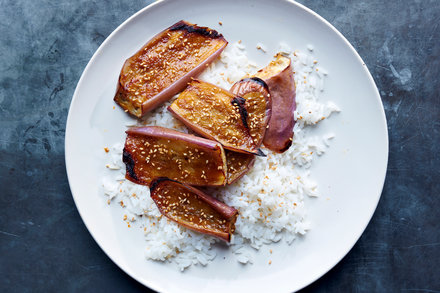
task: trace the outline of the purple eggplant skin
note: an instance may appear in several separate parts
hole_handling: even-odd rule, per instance
[[[272,103],[272,115],[262,143],[270,150],[281,153],[284,152],[291,146],[293,138],[293,128],[295,123],[294,116],[294,112],[296,108],[296,89],[293,71],[290,58],[286,57],[281,54],[277,54],[275,60],[271,62],[268,66],[258,71],[255,76],[264,80],[268,86],[271,95]]]
[[[237,82],[231,87],[230,92],[245,99],[245,107],[247,111],[247,124],[254,142],[258,147],[262,144],[272,113],[272,98],[271,100],[269,89],[267,85],[262,79],[255,77],[245,78]]]
[[[230,242],[231,236],[235,229],[235,222],[239,212],[236,209],[221,202],[215,198],[189,185],[164,177],[158,177],[153,180],[150,186],[150,195],[153,200],[162,214],[169,219],[185,227],[198,232],[217,237],[227,242]]]
[[[262,79],[255,77],[250,78],[245,78],[237,82],[231,87],[230,92],[240,97],[244,100],[244,105],[243,105],[247,112],[246,119],[247,119],[246,124],[253,140],[257,147],[260,147],[263,141],[268,124],[271,118],[271,112],[272,106],[269,89],[266,83]],[[252,167],[255,161],[255,156],[251,154],[247,154],[230,151],[226,151],[226,155],[228,170],[228,184],[232,184],[245,175]]]
[[[142,127],[132,127],[125,132],[128,134],[149,135],[147,136],[161,137],[189,142],[200,145],[202,147],[214,150],[217,150],[219,144],[215,141],[193,135],[177,131],[177,130],[167,128],[159,126],[146,126]]]
[[[185,21],[180,21],[156,35],[136,53],[125,61],[120,74],[114,101],[130,114],[139,118],[160,105],[185,88],[191,78],[196,77],[212,62],[217,59],[228,43],[221,34],[214,30],[206,27],[200,27]]]
[[[153,126],[148,126],[144,127],[134,127],[126,131],[127,136],[123,152],[123,161],[126,166],[126,178],[135,183],[148,186],[154,178],[158,177],[165,176],[196,186],[224,186],[227,181],[227,169],[225,152],[221,144],[217,142],[163,127]]]

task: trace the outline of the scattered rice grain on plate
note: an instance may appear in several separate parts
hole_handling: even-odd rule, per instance
[[[297,84],[294,138],[291,148],[283,154],[276,154],[266,150],[268,157],[258,157],[251,171],[235,183],[223,188],[210,188],[209,192],[240,211],[235,230],[230,246],[239,263],[252,263],[254,255],[262,246],[283,240],[291,244],[297,236],[306,234],[310,226],[304,201],[304,196],[319,196],[318,184],[311,179],[309,169],[317,155],[322,155],[330,145],[330,141],[335,135],[331,133],[320,137],[309,136],[305,130],[308,126],[317,124],[339,110],[337,106],[331,102],[321,103],[318,99],[324,88],[326,71],[316,65],[315,60],[311,54],[313,46],[309,45],[307,53],[294,51],[285,43],[280,43],[279,47],[281,51],[292,59]],[[144,252],[147,259],[175,262],[181,270],[196,264],[206,265],[216,257],[215,249],[211,249],[211,245],[220,240],[186,229],[162,216],[150,196],[148,187],[135,184],[125,179],[125,167],[122,161],[123,142],[110,147],[108,163],[102,183],[104,192],[112,202],[123,203],[124,213],[130,221],[139,221],[146,240]],[[248,60],[245,45],[239,41],[228,46],[221,55],[219,60],[208,67],[199,78],[227,89],[235,82],[265,66],[265,63],[258,67],[256,63]],[[139,121],[132,120],[135,125],[158,125],[176,129],[185,132],[189,132],[183,125],[169,114],[166,107],[173,101],[169,101]]]

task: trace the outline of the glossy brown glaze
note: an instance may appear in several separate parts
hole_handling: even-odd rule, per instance
[[[247,111],[247,123],[249,130],[251,136],[258,148],[262,144],[268,124],[271,118],[271,112],[272,106],[269,89],[265,82],[257,77],[252,78],[246,78],[237,82],[231,87],[230,92],[245,99],[245,107]]]
[[[255,159],[255,155],[249,154],[240,153],[231,151],[225,151],[227,164],[227,184],[232,184],[233,183],[242,177],[250,170],[254,163]]]
[[[162,214],[166,217],[187,228],[206,234],[214,236],[229,242],[234,231],[235,227],[235,222],[238,214],[237,210],[227,205],[195,188],[167,178],[162,177],[153,180],[150,189],[150,195]]]
[[[261,151],[257,148],[249,132],[247,124],[247,112],[244,106],[244,99],[238,97],[223,89],[209,83],[197,80],[193,80],[188,86],[168,108],[173,115],[191,129],[203,136],[217,141],[221,143],[225,149],[233,150],[239,152],[256,154],[261,155]]]
[[[126,166],[126,178],[135,183],[145,185],[149,185],[154,178],[165,176],[191,185],[202,186],[221,186],[226,184],[227,178],[227,170],[225,153],[220,143],[162,127],[148,126],[146,127],[132,128],[127,131],[127,136],[123,152],[123,161]]]
[[[127,112],[137,117],[141,117],[185,88],[191,77],[195,77],[203,71],[209,63],[215,60],[228,43],[217,31],[204,27],[200,27],[184,21],[180,21],[154,37],[134,55],[126,60],[120,73],[118,88],[114,100]]]
[[[268,87],[264,81],[258,78],[255,77],[251,78],[245,78],[237,82],[231,87],[230,92],[245,99],[245,103],[244,104],[247,111],[247,124],[252,138],[255,144],[259,147],[262,143],[267,127],[271,117],[271,100]],[[228,171],[228,184],[232,184],[246,174],[251,168],[255,160],[255,155],[234,152],[230,151],[225,151],[226,155]]]

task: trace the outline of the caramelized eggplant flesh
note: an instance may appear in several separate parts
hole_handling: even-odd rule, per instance
[[[206,27],[201,27],[184,21],[180,21],[158,34],[149,41],[136,53],[125,62],[120,74],[118,88],[114,100],[118,104],[127,112],[137,117],[141,117],[167,100],[185,88],[190,79],[197,76],[213,61],[218,57],[227,44],[223,36],[216,31]]]
[[[234,152],[230,151],[225,151],[226,155],[227,165],[227,184],[231,184],[235,182],[246,174],[250,170],[253,165],[255,160],[255,156],[251,154],[247,154]]]
[[[222,186],[226,184],[227,180],[227,169],[225,153],[220,143],[192,135],[161,127],[151,126],[132,128],[126,131],[127,136],[123,152],[123,161],[126,165],[126,178],[135,183],[145,185],[149,185],[154,178],[164,176],[192,185],[199,186]]]
[[[268,124],[271,118],[271,113],[272,105],[268,86],[264,81],[256,77],[242,79],[237,82],[231,87],[230,92],[245,99],[245,107],[247,111],[247,122],[251,137],[258,148],[262,143]]]
[[[250,134],[255,144],[259,147],[262,143],[267,127],[271,117],[271,100],[268,87],[264,81],[259,78],[254,77],[243,79],[237,82],[231,87],[230,92],[245,99],[245,107],[247,111],[247,122]],[[230,151],[226,151],[226,155],[228,171],[227,174],[228,180],[228,184],[232,184],[246,174],[250,170],[254,163],[255,159],[255,155],[234,152]]]
[[[293,128],[295,123],[294,116],[294,112],[296,108],[296,91],[293,71],[290,58],[282,56],[280,53],[275,56],[275,60],[270,62],[270,64],[256,73],[255,76],[264,80],[269,88],[272,101],[272,115],[262,143],[269,149],[278,152],[284,152],[291,146],[293,137]]]
[[[247,121],[247,112],[244,106],[245,102],[243,98],[236,96],[229,92],[212,84],[197,80],[193,80],[188,86],[168,108],[171,113],[188,127],[202,136],[220,142],[224,148],[238,152],[251,153],[261,155],[262,153],[255,144],[249,132]]]
[[[238,214],[237,210],[229,206],[193,187],[167,178],[162,177],[153,180],[150,189],[150,195],[160,211],[163,215],[178,224],[195,231],[214,236],[229,242],[235,229],[235,222]]]

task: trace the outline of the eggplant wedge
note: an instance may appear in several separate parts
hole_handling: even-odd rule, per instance
[[[220,142],[224,148],[238,152],[264,155],[255,144],[249,132],[247,121],[247,112],[244,105],[245,101],[243,98],[234,95],[228,91],[209,83],[197,80],[192,80],[188,86],[168,108],[171,113],[188,127],[202,136]]]
[[[251,136],[255,144],[259,147],[262,143],[267,127],[271,117],[271,100],[268,87],[264,81],[255,77],[243,79],[237,82],[231,87],[230,92],[245,99],[245,106],[248,114],[247,118],[247,122]],[[234,152],[230,151],[226,151],[226,155],[228,170],[228,184],[232,184],[246,174],[250,169],[254,163],[255,159],[255,155]]]
[[[231,184],[235,182],[246,174],[250,169],[253,165],[255,160],[255,156],[250,154],[239,153],[230,151],[225,151],[226,155],[227,167],[227,184]]]
[[[192,230],[217,237],[229,243],[234,232],[235,228],[235,222],[238,215],[238,211],[232,207],[229,206],[195,188],[168,178],[162,177],[152,181],[150,189],[150,195],[153,200],[162,214],[169,219],[183,226]]]
[[[292,66],[290,58],[284,57],[279,53],[275,56],[275,60],[270,62],[268,66],[258,71],[254,76],[264,80],[269,88],[272,101],[272,115],[263,140],[264,145],[269,149],[281,153],[287,150],[291,146],[293,137],[293,128],[295,123],[294,116],[294,112],[296,108],[296,90]]]
[[[213,61],[219,56],[228,43],[220,33],[207,27],[200,27],[185,21],[180,21],[156,35],[136,53],[125,62],[121,71],[117,91],[113,100],[130,114],[137,117],[141,117],[167,100],[185,88],[190,79],[197,76]]]
[[[268,124],[271,118],[272,105],[268,86],[264,81],[256,77],[242,79],[237,82],[231,87],[230,92],[245,99],[245,105],[247,112],[247,122],[250,134],[254,141],[254,142],[258,147],[262,144]]]
[[[227,180],[227,169],[225,153],[220,143],[192,135],[161,127],[153,126],[133,128],[126,131],[127,136],[123,152],[123,161],[126,166],[126,178],[135,183],[149,186],[153,178],[165,176],[191,185],[202,186],[222,186],[226,184]]]

